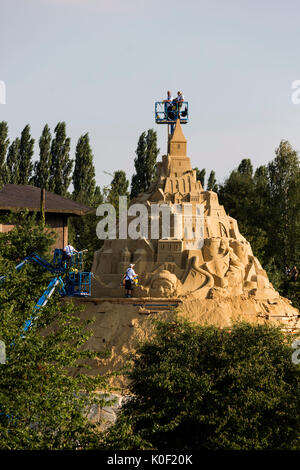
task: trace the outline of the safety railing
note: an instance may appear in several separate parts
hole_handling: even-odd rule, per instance
[[[91,273],[89,272],[69,272],[68,277],[68,295],[71,296],[87,296],[91,295]]]
[[[187,101],[183,101],[178,103],[176,102],[159,101],[155,103],[155,122],[158,124],[174,124],[179,117],[181,125],[187,123],[189,118],[189,107]]]
[[[55,249],[53,259],[53,265],[58,269],[68,269],[72,267],[79,269],[77,270],[82,270],[83,268],[83,252],[74,252],[69,260],[66,258],[64,250],[60,249]]]

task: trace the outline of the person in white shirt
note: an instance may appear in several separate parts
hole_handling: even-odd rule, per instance
[[[165,118],[168,119],[168,114],[171,109],[173,100],[173,98],[169,89],[167,92],[167,99],[162,102],[165,103]]]
[[[178,91],[177,94],[176,98],[173,100],[173,104],[182,103],[184,101],[184,97],[181,91]]]
[[[180,118],[180,112],[184,98],[183,94],[180,90],[179,92],[178,90],[176,98],[174,99],[172,103],[177,106],[178,104],[178,116],[176,117]]]
[[[171,92],[169,89],[167,92],[167,99],[162,102],[167,103],[171,103],[173,100],[173,96],[172,98]]]
[[[133,270],[134,264],[130,264],[130,265],[126,271],[125,278],[125,297],[126,297],[130,298],[132,295],[132,287],[134,279],[137,275],[134,270],[134,268]]]
[[[71,259],[73,254],[78,252],[69,242],[65,248],[64,247],[65,257],[67,261],[67,266],[71,265],[70,264]]]

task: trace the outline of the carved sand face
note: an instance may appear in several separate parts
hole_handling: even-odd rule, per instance
[[[242,263],[246,265],[248,261],[248,246],[244,242],[234,241],[231,243],[231,247],[232,247],[234,252],[238,257]]]
[[[220,243],[220,239],[212,238],[207,238],[209,239],[205,239],[204,247],[203,247],[205,254],[206,259],[208,260],[218,256],[218,254]]]
[[[208,261],[212,259],[216,259],[224,256],[228,251],[229,246],[227,241],[223,239],[217,238],[211,237],[213,238],[205,239],[205,243],[203,248],[204,252],[205,260]]]
[[[228,241],[223,239],[221,239],[220,244],[220,248],[219,252],[220,254],[224,254],[228,251],[229,247]]]
[[[151,284],[150,292],[151,296],[156,297],[168,297],[174,295],[176,288],[177,280],[176,276],[168,271],[162,271],[155,276]]]

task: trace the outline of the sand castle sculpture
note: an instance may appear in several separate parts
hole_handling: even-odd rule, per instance
[[[105,240],[101,249],[95,253],[92,270],[95,275],[92,291],[93,297],[108,298],[124,297],[124,289],[122,285],[123,274],[130,263],[135,263],[135,269],[139,276],[139,286],[135,288],[133,296],[137,298],[167,299],[178,298],[185,302],[198,299],[202,309],[204,299],[250,299],[258,304],[255,311],[268,317],[273,312],[280,316],[292,316],[296,322],[298,311],[291,306],[289,301],[280,297],[271,284],[265,271],[258,260],[253,254],[250,244],[239,232],[237,221],[225,213],[224,206],[219,204],[217,193],[203,189],[201,182],[196,180],[196,172],[192,169],[190,159],[187,155],[187,142],[178,120],[168,144],[168,154],[162,157],[162,162],[158,163],[158,177],[146,193],[140,194],[131,203],[144,204],[150,211],[152,204],[164,204],[170,207],[171,216],[170,229],[170,236],[152,239],[150,228],[151,218],[149,214],[149,237],[137,239],[121,239]],[[184,209],[187,204],[192,208],[192,215],[190,219],[191,234],[176,238],[176,229],[179,219],[174,207],[180,207]],[[190,236],[196,231],[197,217],[200,221],[202,239],[198,247]],[[203,209],[199,213],[199,206]]]
[[[158,180],[150,187],[148,192],[140,195],[132,203],[142,203],[149,207],[153,204],[166,204],[172,206],[176,204],[182,205],[191,204],[193,208],[192,230],[194,233],[197,217],[202,218],[203,235],[202,248],[196,250],[192,241],[185,238],[179,239],[174,237],[176,215],[171,213],[171,236],[158,239],[122,240],[118,239],[105,241],[101,249],[95,253],[92,271],[101,279],[101,283],[95,281],[94,292],[97,296],[118,297],[123,290],[120,286],[121,277],[130,263],[135,263],[135,269],[139,276],[139,287],[135,288],[134,297],[170,297],[186,295],[204,299],[212,288],[219,288],[229,295],[238,295],[246,291],[258,297],[272,298],[279,296],[269,283],[267,275],[257,259],[253,255],[250,245],[240,233],[236,220],[226,214],[223,206],[219,204],[217,194],[211,191],[205,191],[200,182],[196,180],[196,171],[192,170],[190,160],[186,153],[187,143],[178,120],[175,130],[169,143],[169,154],[163,157],[162,162],[158,164]],[[203,214],[196,214],[195,205],[203,205]]]
[[[217,194],[211,191],[205,191],[197,179],[186,153],[187,142],[178,121],[168,144],[168,153],[158,165],[158,177],[146,193],[141,194],[130,204],[139,203],[147,206],[151,226],[151,207],[155,204],[164,204],[171,209],[191,204],[190,233],[183,233],[180,238],[177,233],[178,217],[171,211],[170,236],[159,232],[158,237],[153,237],[151,230],[148,237],[136,239],[106,239],[100,250],[95,252],[92,270],[95,276],[92,287],[92,298],[82,299],[85,307],[82,317],[95,319],[92,327],[94,335],[89,339],[88,347],[101,352],[110,350],[108,359],[97,359],[89,373],[93,375],[119,370],[135,350],[138,342],[151,338],[153,333],[153,318],[165,319],[174,317],[174,304],[180,317],[201,325],[211,324],[221,328],[230,328],[233,321],[244,320],[261,324],[267,322],[278,324],[283,330],[293,333],[299,332],[300,324],[299,311],[293,307],[288,299],[284,299],[276,292],[246,239],[240,234],[236,220],[227,215],[223,207],[219,204]],[[135,269],[139,276],[139,286],[134,288],[133,298],[125,298],[122,283],[123,274],[130,263],[135,263]],[[111,379],[111,384],[122,388],[126,392],[128,378],[119,375]],[[192,240],[191,233],[195,232],[200,218],[200,244]],[[199,204],[202,210],[196,211]],[[128,226],[131,220],[128,216]]]

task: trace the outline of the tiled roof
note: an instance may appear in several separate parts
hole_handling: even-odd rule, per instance
[[[41,204],[41,189],[37,187],[29,185],[24,185],[6,184],[0,192],[0,210],[18,210],[27,209],[31,211],[39,211]],[[52,213],[62,213],[72,215],[84,215],[93,210],[93,209],[70,199],[63,197],[48,191],[45,191],[45,212]]]

